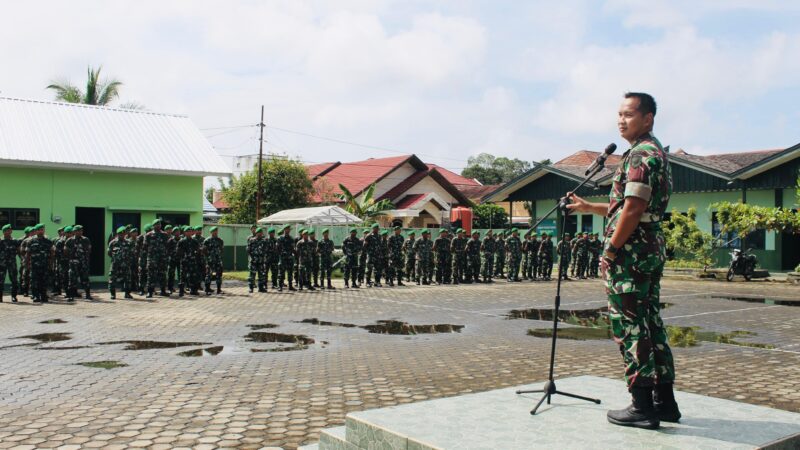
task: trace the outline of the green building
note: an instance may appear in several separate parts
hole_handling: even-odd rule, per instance
[[[717,235],[719,230],[716,214],[710,207],[711,203],[723,201],[750,203],[763,206],[789,208],[795,211],[799,208],[796,189],[800,172],[800,144],[785,149],[709,155],[691,155],[681,150],[670,154],[673,182],[673,192],[668,209],[684,213],[691,207],[697,208],[697,222],[702,230]],[[532,202],[532,218],[540,218],[554,206],[556,201],[580,182],[586,169],[600,153],[580,151],[552,165],[540,165],[497,189],[483,198],[485,202]],[[775,271],[792,270],[800,261],[800,234],[768,232],[759,229],[747,236],[745,245],[758,256],[760,267]],[[613,154],[607,161],[606,168],[588,185],[576,193],[592,201],[607,201],[613,172],[622,157]],[[567,232],[574,233],[578,231],[598,232],[602,234],[606,218],[588,214],[567,217]],[[539,227],[553,231],[560,230],[561,218],[555,214]],[[729,260],[728,252],[720,250],[715,255],[718,265],[726,265]],[[725,237],[732,240],[728,247],[738,248],[743,244],[731,234]]]
[[[94,281],[103,279],[108,270],[109,260],[104,252],[112,230],[121,225],[132,224],[138,228],[158,217],[174,224],[202,225],[203,219],[203,177],[209,175],[228,176],[231,171],[188,117],[75,104],[35,101],[0,97],[0,225],[11,223],[15,237],[22,236],[22,229],[31,224],[44,223],[48,237],[56,236],[58,227],[80,223],[93,244],[90,271]]]

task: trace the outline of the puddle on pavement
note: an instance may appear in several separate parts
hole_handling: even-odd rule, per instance
[[[39,343],[44,343],[71,340],[71,333],[67,332],[68,333],[45,333],[33,335],[29,335],[17,337],[16,339],[31,339],[39,341]]]
[[[689,327],[667,326],[668,337],[670,346],[683,348],[697,346],[701,342],[710,342],[757,348],[774,349],[774,345],[739,341],[735,338],[758,336],[755,332],[737,330],[727,333],[721,333],[706,331],[701,331],[699,327]],[[559,338],[574,340],[608,340],[613,338],[610,326],[602,327],[581,327],[559,328],[557,334]],[[528,329],[528,335],[541,338],[550,338],[552,334],[551,328]]]
[[[74,350],[78,349],[93,348],[90,346],[64,346],[62,347],[36,347],[36,350]]]
[[[375,324],[360,326],[353,324],[324,321],[314,318],[302,320],[296,323],[312,324],[312,325],[354,328],[362,328],[372,333],[381,334],[404,335],[429,334],[442,333],[456,333],[461,331],[465,325],[440,324],[422,325],[409,324],[409,323],[396,320],[379,320]]]
[[[250,342],[271,343],[284,343],[304,345],[314,344],[314,338],[310,338],[304,335],[298,335],[278,333],[268,332],[261,332],[255,331],[245,335],[245,340]]]
[[[251,348],[250,351],[254,353],[265,352],[282,352],[308,349],[307,345],[296,344],[298,345],[280,347],[261,349],[263,348]]]
[[[222,352],[225,346],[215,346],[202,349],[198,349],[190,350],[178,353],[179,356],[188,357],[216,356]]]
[[[63,324],[68,323],[68,322],[62,319],[51,319],[47,320],[39,322],[41,324]]]
[[[128,340],[122,341],[99,342],[98,345],[104,345],[127,344],[124,348],[124,350],[138,350],[161,349],[173,348],[189,346],[194,346],[209,345],[212,343],[204,342],[174,342],[152,341]]]
[[[0,347],[0,350],[5,349],[21,347],[33,347],[39,345],[39,343],[27,343],[23,344],[17,344],[6,346]]]
[[[110,369],[122,367],[126,367],[129,365],[116,361],[96,361],[92,362],[84,362],[74,364],[79,365],[87,367],[94,368]]]
[[[250,329],[256,331],[254,330],[269,329],[276,328],[280,325],[267,323],[268,324],[259,324],[247,325]]]
[[[781,300],[773,299],[762,297],[747,297],[725,296],[718,296],[714,295],[709,298],[750,303],[756,303],[768,305],[796,306],[800,306],[800,300]]]
[[[559,322],[586,327],[608,327],[610,324],[608,318],[608,307],[601,307],[601,308],[570,310],[559,310]],[[506,319],[525,319],[547,321],[552,321],[554,309],[550,308],[532,308],[521,310],[512,310],[506,315]],[[660,304],[662,310],[673,306],[673,304],[664,302]]]
[[[90,315],[88,315],[84,317],[88,318],[97,318],[100,316]]]

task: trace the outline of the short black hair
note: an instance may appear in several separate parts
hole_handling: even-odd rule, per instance
[[[639,111],[644,115],[651,113],[655,116],[657,111],[657,106],[655,101],[653,97],[647,93],[633,92],[628,92],[624,94],[624,98],[636,98],[640,100],[640,103],[637,109]]]

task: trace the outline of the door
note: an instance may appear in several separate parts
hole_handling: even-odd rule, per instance
[[[92,246],[91,253],[89,258],[90,264],[89,272],[91,276],[100,276],[104,275],[105,249],[105,208],[76,207],[75,218],[75,223],[82,225],[83,229],[84,235],[90,239]]]
[[[800,243],[800,235],[790,232],[785,232],[781,234],[781,270],[786,271],[793,271],[800,263]]]
[[[112,225],[109,231],[106,244],[114,237],[116,229],[122,226],[130,225],[134,228],[141,230],[141,214],[137,212],[116,212],[112,214]]]

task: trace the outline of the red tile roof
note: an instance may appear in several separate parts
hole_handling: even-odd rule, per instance
[[[503,185],[498,184],[496,185],[489,185],[467,186],[457,186],[459,190],[466,197],[472,200],[476,200],[479,202],[480,199],[485,196],[501,187]]]
[[[412,206],[422,199],[427,194],[411,194],[406,196],[395,204],[395,209],[406,209]]]
[[[447,179],[450,183],[460,188],[462,186],[480,186],[481,184],[476,180],[464,177],[443,167],[436,165],[437,164],[426,163],[429,168],[434,168],[441,173],[443,177]]]
[[[340,164],[339,162],[326,162],[322,163],[306,165],[306,169],[309,175],[312,179],[323,175]]]
[[[212,203],[213,206],[219,210],[222,210],[229,209],[229,205],[223,200],[221,199],[217,201]]]
[[[415,155],[403,155],[398,157],[380,158],[371,158],[366,160],[347,163],[328,163],[334,165],[316,177],[315,186],[322,176],[334,195],[342,193],[339,184],[343,185],[354,195],[358,195],[370,185],[379,181],[384,178],[404,163],[408,162],[415,166],[425,166]],[[314,194],[311,201],[316,203],[323,201],[318,194]],[[313,170],[318,170],[320,165],[307,166],[310,175]]]
[[[730,174],[745,167],[747,167],[779,152],[783,151],[783,149],[764,150],[722,154],[704,155],[693,155],[686,153],[682,148],[671,155],[679,159],[683,159],[721,172]]]

